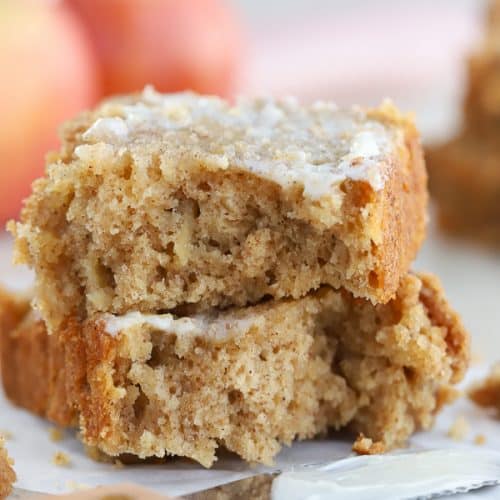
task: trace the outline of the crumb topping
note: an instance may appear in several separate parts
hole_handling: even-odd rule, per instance
[[[231,167],[249,170],[260,176],[268,178],[285,187],[302,185],[305,196],[315,199],[328,195],[334,187],[347,179],[366,181],[376,191],[384,188],[385,169],[389,168],[390,156],[399,141],[401,130],[376,117],[372,117],[362,108],[339,109],[334,103],[319,101],[309,106],[302,106],[294,99],[241,99],[233,106],[221,99],[188,93],[161,95],[148,86],[139,96],[121,97],[106,101],[97,111],[95,122],[82,134],[83,143],[76,147],[74,155],[84,159],[89,152],[89,145],[106,143],[114,148],[118,154],[126,154],[148,139],[157,138],[176,161],[200,160],[223,169]]]
[[[371,438],[365,437],[363,433],[360,433],[353,444],[352,450],[359,455],[366,455],[383,454],[386,450],[386,446],[384,442],[380,441],[373,441]]]

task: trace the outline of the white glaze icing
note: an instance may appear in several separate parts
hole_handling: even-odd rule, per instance
[[[374,190],[382,190],[391,154],[402,132],[366,115],[364,111],[356,107],[346,110],[338,109],[334,104],[319,101],[308,107],[299,105],[295,99],[241,99],[233,106],[217,97],[204,97],[189,93],[162,95],[147,87],[139,98],[121,98],[109,101],[101,106],[96,120],[81,137],[88,143],[105,142],[119,149],[132,148],[136,139],[145,135],[163,141],[171,154],[191,154],[203,160],[203,155],[222,168],[234,167],[247,170],[273,181],[286,188],[296,185],[303,186],[304,196],[314,199],[329,195],[334,187],[347,179],[368,182]]]
[[[103,314],[102,319],[104,322],[106,333],[112,336],[118,335],[119,333],[135,327],[146,325],[154,329],[174,334],[180,336],[206,336],[215,339],[224,339],[230,336],[245,333],[256,321],[256,317],[237,318],[229,314],[225,314],[218,317],[212,317],[200,314],[189,317],[185,317],[177,318],[171,314],[146,314],[134,311],[123,315],[117,316],[109,314]]]

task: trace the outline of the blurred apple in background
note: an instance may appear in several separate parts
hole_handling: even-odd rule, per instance
[[[227,2],[219,0],[66,0],[67,4],[80,14],[89,31],[90,37],[94,43],[101,67],[102,88],[105,95],[141,90],[146,84],[153,84],[159,91],[168,92],[190,89],[202,93],[230,95],[234,89],[241,46],[241,30],[237,17]]]
[[[43,173],[45,153],[57,147],[57,129],[64,120],[91,106],[104,95],[141,90],[148,83],[162,91],[167,92],[190,89],[203,93],[230,95],[235,87],[238,63],[241,59],[241,30],[237,16],[224,0],[0,0],[0,224],[17,215],[23,198],[29,194],[31,181]]]
[[[2,225],[8,218],[17,216],[23,198],[29,193],[31,181],[42,174],[44,166],[44,157],[47,151],[57,146],[57,128],[61,122],[94,103],[98,95],[96,67],[92,50],[82,26],[74,14],[63,5],[35,0],[0,0],[0,165],[0,221]]]

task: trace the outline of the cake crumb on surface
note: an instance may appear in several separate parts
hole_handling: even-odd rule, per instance
[[[0,440],[6,440],[4,441],[11,440],[13,437],[13,433],[7,430],[2,429],[1,431],[0,429]]]
[[[71,464],[71,460],[69,456],[65,453],[60,451],[57,451],[53,456],[52,462],[56,465],[58,466],[65,467],[69,466]]]
[[[474,443],[477,445],[484,445],[486,442],[486,436],[483,434],[477,434],[474,439]]]
[[[436,409],[439,410],[444,406],[452,403],[459,398],[464,396],[463,390],[462,391],[450,386],[445,386],[439,388],[436,393]]]
[[[101,451],[97,447],[93,446],[85,445],[85,453],[87,457],[96,462],[108,464],[114,464],[115,460],[112,457]],[[116,461],[120,461],[117,458]]]
[[[363,433],[360,433],[353,444],[352,449],[355,452],[360,455],[366,455],[381,454],[386,451],[386,445],[381,441],[374,441],[370,438],[365,437]]]
[[[49,430],[49,434],[51,441],[56,442],[62,441],[64,437],[63,431],[60,429],[56,427],[51,427]]]
[[[68,480],[67,482],[66,480],[66,488],[70,489],[73,491],[78,491],[87,490],[91,488],[89,485],[72,480]]]
[[[7,451],[4,447],[4,441],[0,436],[0,498],[5,498],[11,493],[12,489],[12,485],[16,480],[16,475],[13,468],[14,463],[12,459],[7,455]]]
[[[470,428],[469,422],[467,420],[464,416],[458,416],[448,431],[447,435],[454,440],[459,441],[463,440],[469,432]]]
[[[468,393],[469,398],[476,404],[483,407],[495,408],[500,414],[500,362],[496,362],[493,366],[488,376],[481,381],[472,385],[469,390]]]

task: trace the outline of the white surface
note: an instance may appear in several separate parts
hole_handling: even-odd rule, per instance
[[[414,265],[414,269],[435,273],[442,281],[446,294],[452,305],[461,315],[464,323],[472,337],[472,352],[484,361],[489,362],[500,359],[500,253],[475,244],[444,237],[434,229],[430,228],[428,237]]]

